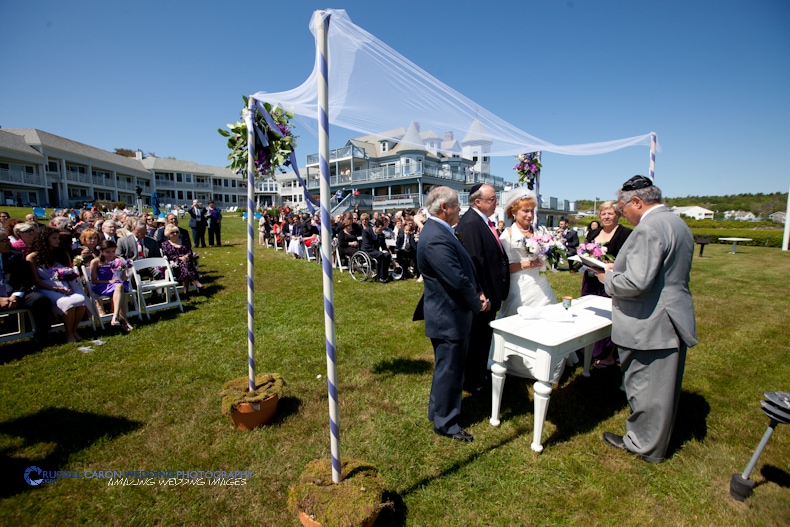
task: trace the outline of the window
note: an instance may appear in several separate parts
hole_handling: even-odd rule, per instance
[[[388,151],[389,149],[389,143],[386,141],[381,141],[380,144],[380,151],[383,153]]]
[[[192,183],[192,174],[185,174],[185,182],[188,183]]]
[[[229,183],[228,179],[223,179],[223,186],[227,188],[228,186],[229,188]]]
[[[182,190],[178,190],[180,191],[177,191],[177,199],[182,200],[184,199],[184,193]]]
[[[56,161],[48,161],[47,170],[47,171],[52,172],[59,172],[59,163]]]
[[[478,159],[478,155],[477,157],[476,155],[472,157],[473,162],[476,163],[477,163]]]
[[[183,176],[181,173],[177,173],[175,174],[176,178],[176,182],[182,183],[183,181]]]
[[[488,163],[490,159],[489,156],[483,156],[483,161],[484,163]]]
[[[186,198],[187,200],[191,200],[194,199],[193,196],[193,192],[191,191],[187,191],[186,194]]]

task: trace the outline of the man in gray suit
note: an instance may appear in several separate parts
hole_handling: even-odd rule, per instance
[[[632,412],[626,422],[626,436],[605,432],[602,437],[607,444],[635,454],[649,462],[658,463],[664,460],[675,419],[681,388],[687,348],[697,344],[693,303],[688,284],[694,248],[694,240],[686,223],[661,203],[661,191],[647,177],[635,176],[627,181],[618,193],[618,206],[623,215],[635,228],[623,246],[614,264],[607,264],[605,272],[596,273],[613,302],[612,319],[612,341],[618,346],[626,393]]]
[[[459,425],[466,357],[473,317],[482,311],[489,311],[491,305],[476,282],[473,262],[462,244],[456,237],[452,227],[459,220],[460,208],[457,193],[448,187],[435,187],[428,195],[425,206],[431,216],[426,221],[421,231],[417,251],[418,266],[424,279],[424,294],[415,312],[414,320],[425,319],[425,335],[430,338],[434,349],[435,361],[429,404],[428,418],[433,422],[435,433],[463,442],[472,442],[474,437]]]

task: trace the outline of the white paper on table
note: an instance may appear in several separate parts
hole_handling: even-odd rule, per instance
[[[525,320],[541,320],[553,322],[574,322],[573,315],[560,304],[553,304],[553,305],[538,307],[522,306],[517,309],[518,315]]]

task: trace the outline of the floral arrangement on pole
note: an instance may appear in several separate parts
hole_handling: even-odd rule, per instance
[[[539,158],[539,152],[533,152],[531,153],[522,153],[517,158],[517,163],[514,167],[514,169],[518,175],[519,182],[526,183],[528,190],[534,190],[534,183],[542,167]]]
[[[526,251],[528,260],[540,260],[543,264],[540,270],[540,275],[545,275],[547,270],[554,267],[565,254],[565,245],[560,237],[556,237],[544,229],[542,229],[531,237],[525,237],[517,243]]]
[[[261,176],[273,176],[278,169],[284,172],[283,167],[291,165],[290,156],[295,151],[297,137],[292,132],[294,126],[291,121],[294,117],[293,113],[268,103],[263,102],[255,106],[253,122],[256,129],[254,150],[255,154],[254,162],[256,171]],[[226,166],[238,174],[247,175],[247,155],[248,150],[247,137],[247,125],[243,118],[236,122],[225,125],[231,130],[218,129],[219,134],[228,138],[228,147],[230,151],[227,158],[231,163]],[[244,111],[248,104],[248,97],[244,96]],[[263,108],[268,114],[269,118],[262,113]],[[277,127],[275,131],[270,123]]]

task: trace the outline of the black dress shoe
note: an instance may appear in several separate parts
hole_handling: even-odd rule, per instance
[[[436,431],[437,434],[445,436],[450,438],[456,441],[467,442],[473,442],[474,440],[473,435],[462,429],[454,434],[448,434]]]
[[[622,436],[617,435],[610,432],[603,432],[603,440],[609,445],[615,448],[623,450],[628,451],[624,443]]]

